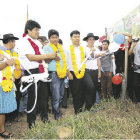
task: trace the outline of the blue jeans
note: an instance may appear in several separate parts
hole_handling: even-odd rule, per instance
[[[100,103],[99,94],[97,90],[96,91],[96,103],[99,104]]]
[[[62,115],[60,111],[60,104],[63,98],[64,94],[64,87],[65,89],[64,79],[60,79],[57,74],[56,72],[52,72],[50,73],[50,77],[52,80],[51,84],[50,82],[50,87],[52,95],[52,105],[54,113],[54,118],[57,119],[61,117]]]
[[[25,112],[23,111],[27,110],[27,108],[28,94],[26,90],[25,92],[25,96],[24,93],[20,101],[19,112]],[[22,101],[22,99],[23,99],[23,100]]]

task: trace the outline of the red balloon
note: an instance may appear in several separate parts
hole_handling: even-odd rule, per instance
[[[112,77],[112,83],[116,85],[119,85],[122,81],[122,76],[121,78],[120,74],[118,74]]]
[[[104,39],[106,39],[106,35],[103,35],[103,36],[99,38],[99,42],[103,42]]]

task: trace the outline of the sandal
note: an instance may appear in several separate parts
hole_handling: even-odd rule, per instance
[[[3,134],[7,131],[5,130],[4,132],[0,133],[0,136],[4,138],[10,138],[12,136],[11,133],[8,133],[8,135]]]

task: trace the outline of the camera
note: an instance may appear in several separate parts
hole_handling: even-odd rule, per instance
[[[136,38],[132,39],[132,42],[138,42],[139,40],[139,38]]]

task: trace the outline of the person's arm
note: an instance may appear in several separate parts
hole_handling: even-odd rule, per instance
[[[98,68],[98,78],[101,78],[101,60],[99,59],[97,60]]]
[[[0,70],[2,70],[8,66],[13,66],[15,63],[15,59],[11,58],[13,59],[9,59],[4,62],[3,61],[0,65]]]
[[[69,79],[69,80],[73,80],[73,76],[71,72],[70,73],[70,68],[71,62],[70,64],[71,59],[70,61],[71,57],[69,51],[70,50],[66,50],[64,51],[65,53],[67,65],[67,75]]]
[[[32,54],[26,54],[26,56],[30,61],[34,61],[45,60],[55,59],[57,55],[57,54],[53,52],[51,53],[38,55]]]
[[[125,35],[123,36],[128,36],[128,42],[132,42],[132,34],[130,33],[124,32],[120,32],[118,33]]]
[[[93,58],[95,57],[95,56],[94,52],[93,52],[89,55]]]
[[[73,80],[73,76],[69,70],[67,68],[67,73],[69,80]]]
[[[85,48],[85,57],[88,58],[86,57],[90,58],[94,58],[95,56],[94,51],[95,53],[95,48],[92,48],[88,49],[90,48]],[[91,51],[92,51],[92,52],[91,53]]]
[[[46,64],[47,63],[50,63],[53,59],[45,59]],[[54,59],[54,60],[59,61],[60,61],[60,57],[57,55]]]
[[[131,33],[123,32],[124,33],[119,33],[124,35],[126,36],[131,37],[132,37],[132,34]]]
[[[6,62],[2,62],[0,65],[0,70],[2,70],[8,66]]]
[[[45,61],[46,63],[50,63],[53,59],[46,59]]]
[[[53,49],[52,51],[51,46],[46,45],[46,47],[45,45],[43,49],[44,53],[44,54],[49,55],[47,54],[54,53],[56,54],[55,58],[53,58],[45,59],[45,62],[48,63],[52,61],[53,59],[57,61],[60,61],[60,58],[57,52],[53,52]]]
[[[116,59],[115,58],[114,52],[111,57],[112,59]]]
[[[105,53],[99,53],[101,54],[97,54],[96,53],[95,58],[104,57],[105,55]]]
[[[91,50],[92,52],[90,56],[93,58],[95,58],[95,54],[94,51],[95,53],[95,48],[91,48]]]
[[[1,54],[0,55],[0,61],[3,61],[5,58],[8,59],[5,55]]]
[[[131,45],[131,47],[129,51],[129,55],[131,55],[133,52],[135,45],[136,47],[137,42],[133,42]]]

